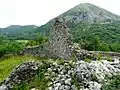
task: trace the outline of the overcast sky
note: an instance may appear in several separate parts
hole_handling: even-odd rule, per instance
[[[101,7],[118,15],[120,15],[120,0],[0,0],[0,28],[9,26],[10,25],[30,25],[32,24],[37,25],[39,26],[44,24],[53,18],[75,6],[81,3],[90,3]]]

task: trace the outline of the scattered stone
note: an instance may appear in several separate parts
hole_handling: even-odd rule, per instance
[[[101,90],[101,84],[99,84],[96,82],[89,82],[89,90]]]
[[[39,89],[33,88],[30,90],[37,90]]]
[[[49,70],[47,71],[51,73],[52,71],[52,69],[51,68],[46,69]]]
[[[26,62],[24,63],[23,63],[15,68],[14,69],[11,73],[8,78],[7,77],[5,81],[4,79],[4,85],[3,83],[2,87],[0,87],[1,88],[8,87],[6,88],[10,87],[9,88],[13,86],[15,84],[20,84],[28,81],[34,78],[37,73],[38,68],[40,64],[39,62]]]
[[[2,85],[1,87],[0,85],[0,90],[8,90],[8,87],[6,85]]]

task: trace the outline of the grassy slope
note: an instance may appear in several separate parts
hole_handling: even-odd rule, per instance
[[[109,43],[111,43],[120,42],[120,25],[119,27],[120,24],[112,23],[110,24],[89,24],[91,25],[83,24],[78,24],[72,31],[72,33],[74,40],[80,41],[82,39],[89,41],[93,41],[91,40],[96,36],[98,36],[102,42]]]

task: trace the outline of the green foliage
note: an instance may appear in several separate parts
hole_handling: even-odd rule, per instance
[[[106,58],[106,60],[110,61],[111,62],[112,61],[112,57],[109,56],[109,54]]]
[[[98,23],[91,24],[87,23],[83,23],[81,22],[76,24],[73,20],[73,22],[69,22],[66,24],[70,27],[71,31],[70,31],[73,36],[72,41],[73,39],[73,42],[79,43],[82,49],[99,51],[109,51],[120,52],[120,22],[106,23],[104,24],[103,22],[102,24]],[[30,40],[29,45],[32,46],[44,43],[45,42],[49,39],[45,38],[48,37],[50,29],[53,24],[53,21],[50,21],[50,22],[46,24],[41,26],[42,27],[33,28],[36,26],[15,26],[15,28],[10,28],[12,27],[5,28],[5,30],[2,30],[2,34],[3,33],[9,38],[7,39],[12,39],[27,40],[25,39]],[[38,35],[38,33],[41,33],[42,35]],[[9,31],[9,34],[5,33]],[[46,35],[46,36],[41,36],[44,35]]]
[[[40,44],[34,40],[29,40],[27,44],[25,45],[28,46],[35,46]]]
[[[42,44],[48,41],[48,38],[47,37],[40,34],[39,34],[37,38],[34,40],[9,40],[4,37],[6,36],[1,35],[0,38],[1,43],[0,44],[0,57],[6,54],[11,54],[18,53],[22,50],[27,46],[33,46]]]
[[[5,57],[0,60],[0,82],[1,82],[7,78],[10,73],[13,69],[14,68],[18,65],[24,62],[31,61],[38,61],[43,63],[39,68],[38,72],[37,70],[37,75],[33,78],[34,79],[28,82],[25,82],[21,84],[17,85],[14,86],[14,89],[11,90],[30,90],[30,89],[35,87],[36,88],[39,90],[46,90],[48,84],[51,80],[51,78],[46,78],[48,77],[44,75],[47,73],[47,68],[48,68],[50,64],[49,61],[48,61],[45,59],[41,59],[38,57],[34,57],[29,55],[25,56],[20,56],[16,55],[18,56],[13,56]],[[50,61],[51,63],[51,60]]]
[[[58,59],[57,62],[59,65],[63,65],[65,63],[63,59]]]
[[[97,57],[98,62],[99,61],[102,60],[102,54],[99,53]]]
[[[24,45],[23,43],[11,40],[3,40],[2,44],[1,42],[0,45],[0,56],[3,56],[5,54],[18,53],[25,47],[25,43]]]
[[[85,24],[81,23],[77,24],[74,28],[72,28],[71,32],[73,36],[73,41],[79,43],[80,43],[81,47],[81,48],[92,51],[94,50],[97,51],[109,51],[120,52],[120,21],[119,23],[115,22],[116,23],[104,24]]]
[[[3,27],[0,31],[0,33],[5,33],[3,34],[7,36],[7,39],[12,40],[10,39],[15,40],[17,40],[15,39],[22,40],[20,39],[24,40],[28,39],[26,40],[31,39],[35,39],[37,34],[36,32],[35,34],[35,31],[37,27],[38,26],[32,25],[21,26],[19,25],[11,25],[11,26],[4,28]]]
[[[81,85],[77,79],[75,74],[71,76],[72,78],[72,82],[71,80],[72,85],[75,85],[77,89],[78,90],[81,88]]]
[[[28,44],[27,42],[26,46],[34,46],[43,44],[47,42],[48,40],[49,39],[45,36],[40,34],[38,34],[36,39],[32,40],[28,40]]]
[[[35,41],[39,43],[40,44],[42,44],[48,41],[48,38],[47,37],[40,34],[39,34],[36,39]]]
[[[102,90],[120,90],[120,75],[114,75],[114,76],[108,79],[107,82],[106,81],[104,85],[103,83]]]
[[[84,62],[85,61],[86,62],[91,63],[92,60],[91,59],[85,58]]]

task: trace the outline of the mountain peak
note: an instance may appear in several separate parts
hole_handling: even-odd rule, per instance
[[[70,22],[74,21],[76,23],[83,22],[92,23],[96,22],[95,23],[105,22],[120,21],[120,17],[119,16],[112,13],[104,9],[92,4],[88,3],[83,3],[81,4],[80,4],[72,8],[66,12],[60,15],[60,17],[64,17],[68,22]]]
[[[76,6],[83,6],[81,5],[86,6],[93,6],[93,4],[87,3],[81,3],[78,5]]]

